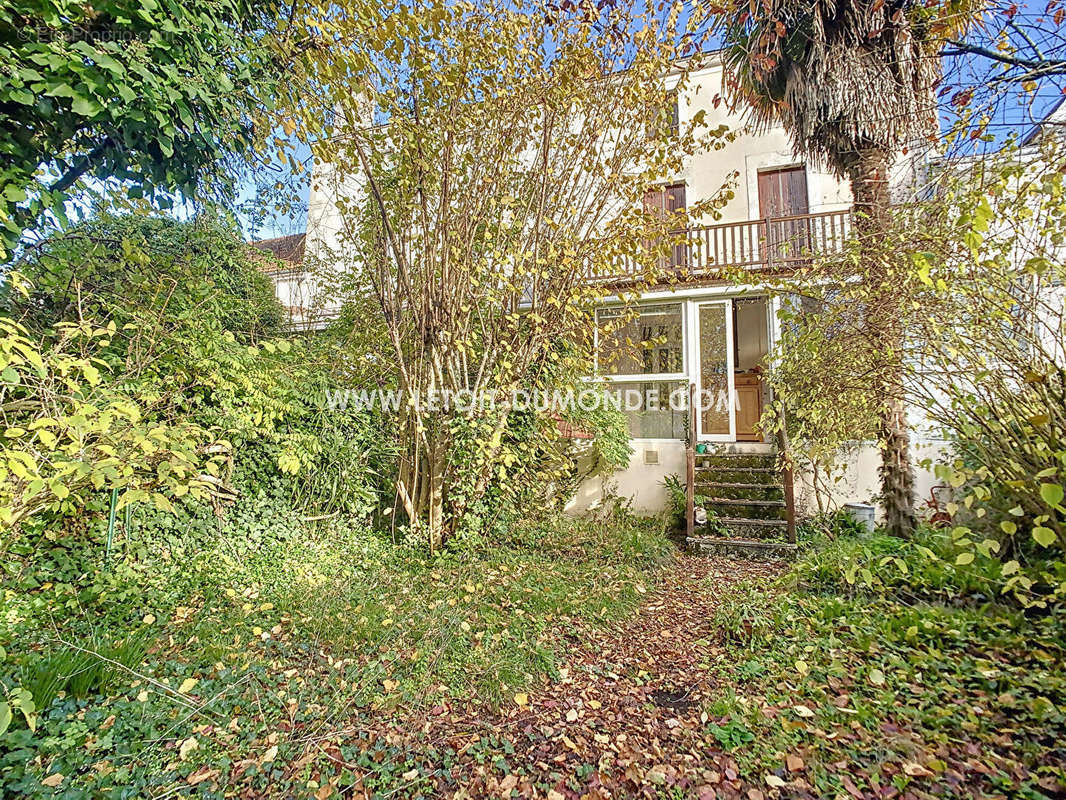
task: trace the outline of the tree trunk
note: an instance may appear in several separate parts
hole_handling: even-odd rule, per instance
[[[873,346],[885,348],[885,362],[874,370],[876,384],[871,387],[880,404],[879,436],[882,460],[879,472],[887,533],[908,539],[912,534],[916,523],[914,505],[914,478],[910,455],[910,439],[903,398],[903,357],[904,335],[898,289],[892,265],[895,253],[885,252],[884,246],[890,220],[890,198],[888,186],[888,158],[886,153],[874,149],[859,153],[849,169],[856,211],[855,228],[859,238],[863,270],[869,289],[866,325]]]

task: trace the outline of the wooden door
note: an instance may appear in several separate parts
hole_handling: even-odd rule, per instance
[[[776,263],[803,257],[808,239],[807,221],[804,217],[809,214],[806,173],[805,166],[762,171],[758,174],[760,217],[766,222],[765,243],[763,261]]]
[[[754,374],[743,374],[734,376],[736,399],[736,437],[738,441],[758,441],[759,437],[756,432],[756,427],[762,415],[762,388],[760,376]]]

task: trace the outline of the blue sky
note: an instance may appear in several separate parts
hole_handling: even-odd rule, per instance
[[[1048,79],[1043,81],[1035,92],[1024,95],[1014,88],[1001,94],[993,108],[987,129],[992,141],[969,143],[969,149],[985,149],[998,147],[1012,135],[1022,137],[1059,102],[1063,95],[1062,79]],[[1003,8],[990,6],[989,24],[971,38],[994,49],[996,33],[1005,24],[1018,26],[1018,34],[1011,33],[1010,40],[1023,48],[1027,47],[1021,36],[1035,40],[1035,44],[1054,54],[1060,54],[1064,44],[1059,30],[1043,17],[1043,7],[1021,3],[1011,8],[1009,19]],[[292,186],[292,194],[297,200],[296,207],[289,214],[270,209],[261,209],[257,220],[245,212],[238,215],[247,236],[256,240],[305,231],[306,207],[310,186],[310,171],[295,175],[285,168],[278,175]],[[941,123],[946,130],[956,119],[950,99],[958,88],[966,86],[982,87],[999,74],[998,69],[987,59],[975,56],[945,59],[945,92],[941,98],[942,106]],[[238,206],[256,200],[256,188],[253,182],[246,181],[238,197]],[[310,167],[310,149],[305,145],[294,145],[293,151],[296,158]]]

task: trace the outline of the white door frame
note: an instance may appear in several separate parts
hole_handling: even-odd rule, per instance
[[[697,441],[724,442],[736,442],[736,417],[734,379],[735,355],[732,306],[733,302],[732,298],[688,301],[691,337],[690,359],[689,363],[693,365],[691,373],[696,384],[697,392],[702,392],[702,368],[700,348],[700,308],[704,306],[717,305],[724,307],[726,327],[726,357],[729,433],[703,433],[703,415],[697,411]]]

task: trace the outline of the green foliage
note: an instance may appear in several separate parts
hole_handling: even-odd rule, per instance
[[[937,388],[917,380],[912,390],[928,417],[955,441],[955,454],[936,467],[937,476],[952,488],[953,498],[946,509],[952,517],[956,564],[962,565],[993,557],[999,562],[1003,588],[1020,601],[1040,606],[1061,603],[1066,587],[1061,580],[1066,571],[1066,508],[1062,503],[1066,472],[1063,353],[1066,329],[1061,289],[1065,273],[1060,252],[1066,213],[1066,150],[1059,137],[1044,137],[1035,145],[1020,152],[1010,143],[977,172],[964,168],[946,170],[937,187],[941,200],[914,233],[910,248],[914,284],[921,289],[914,306],[914,339],[921,342],[922,369],[953,376]]]
[[[843,537],[858,537],[864,535],[866,531],[865,526],[843,508],[830,513],[814,515],[804,518],[797,527],[797,537],[801,544],[824,544],[826,540],[830,541]]]
[[[685,524],[685,517],[687,509],[687,488],[676,475],[667,475],[664,479],[663,483],[668,495],[670,525],[675,529],[682,528]],[[710,497],[700,494],[694,494],[694,508],[702,508],[706,516],[706,522],[702,529],[714,535],[728,535],[728,529],[720,520],[720,516],[716,510],[710,507]]]
[[[202,448],[211,441],[208,431],[192,422],[152,420],[139,396],[111,383],[108,364],[99,355],[110,345],[115,327],[96,328],[88,324],[61,324],[56,330],[57,341],[52,348],[42,349],[21,325],[0,317],[0,405],[5,417],[0,449],[0,520],[8,529],[39,513],[70,514],[83,506],[90,492],[106,489],[123,489],[125,501],[147,500],[163,508],[170,508],[170,496],[204,496],[208,484],[199,475],[202,468],[212,475],[218,468],[216,457],[205,455]]]
[[[27,329],[12,327],[4,345],[7,412],[6,454],[15,459],[6,506],[11,520],[35,513],[70,515],[87,504],[93,492],[121,488],[120,507],[149,502],[170,513],[175,499],[191,493],[198,502],[210,497],[219,514],[243,492],[254,498],[262,493],[297,506],[306,516],[368,517],[378,506],[373,461],[382,451],[382,420],[363,413],[325,409],[320,400],[331,379],[329,340],[278,338],[281,311],[269,282],[259,271],[262,256],[252,252],[231,227],[206,217],[183,223],[167,219],[104,215],[33,250],[20,266],[35,284],[28,294],[9,289],[5,309],[22,320]],[[74,326],[70,320],[100,319],[99,327]],[[47,469],[34,474],[25,457]],[[238,503],[233,514],[250,506]],[[75,438],[84,445],[71,449]]]
[[[44,3],[39,0],[4,0],[0,17],[0,57],[7,66],[0,80],[0,105],[3,109],[0,139],[0,225],[5,249],[10,250],[25,228],[33,226],[47,212],[63,217],[65,199],[87,179],[125,183],[130,198],[154,197],[162,190],[193,196],[212,184],[221,194],[234,187],[236,159],[247,156],[257,140],[256,119],[268,99],[284,57],[274,38],[276,3],[214,0],[194,5],[175,2],[140,4],[114,0],[89,6],[73,2]]]
[[[725,750],[734,750],[754,741],[754,735],[740,720],[729,720],[725,725],[712,724],[708,728]]]
[[[353,526],[305,522],[266,499],[241,513],[191,523],[176,520],[167,534],[157,525],[163,514],[141,512],[128,533],[120,527],[111,566],[101,569],[100,528],[77,538],[44,533],[35,554],[7,584],[19,590],[0,598],[0,641],[10,646],[0,682],[28,686],[40,701],[36,731],[18,722],[0,736],[0,772],[4,794],[41,794],[46,776],[63,774],[63,786],[94,795],[117,787],[143,794],[186,783],[190,775],[221,762],[261,756],[275,744],[277,762],[293,763],[302,752],[302,737],[359,725],[368,710],[479,699],[498,704],[552,676],[569,635],[617,622],[633,611],[653,573],[672,550],[658,525],[620,514],[576,520],[548,514],[509,528],[499,545],[433,558]],[[407,758],[395,748],[344,748],[352,763],[360,762],[386,788],[400,785]],[[261,794],[283,790],[304,794],[307,778],[298,773],[284,778],[267,767],[220,778],[223,784]],[[137,672],[58,645],[55,640],[73,642]],[[204,728],[204,719],[222,719],[221,737]],[[192,737],[197,748],[178,751]]]
[[[919,786],[939,796],[969,797],[996,794],[1043,796],[1066,781],[1053,750],[1066,732],[1066,658],[1061,611],[1027,617],[1017,607],[999,602],[986,588],[998,580],[998,563],[990,559],[958,567],[938,555],[952,552],[949,533],[921,531],[915,541],[882,536],[841,536],[821,543],[806,553],[780,581],[756,580],[742,584],[726,597],[714,621],[734,644],[732,652],[715,650],[711,661],[731,702],[708,705],[715,736],[733,751],[743,774],[753,781],[790,772],[784,757],[797,757],[815,794],[829,797],[848,790],[844,777],[861,791],[892,782],[902,790]],[[865,570],[872,576],[868,583],[849,579]],[[972,769],[975,753],[989,769]],[[754,735],[745,743],[738,734],[743,728]],[[846,776],[838,765],[849,764]]]
[[[185,222],[162,216],[99,214],[66,232],[49,238],[27,253],[18,264],[19,273],[31,284],[28,297],[7,288],[3,311],[20,319],[31,331],[44,337],[55,324],[89,318],[102,327],[113,321],[125,347],[120,353],[132,359],[131,349],[150,350],[154,359],[165,358],[169,367],[186,339],[159,341],[163,336],[182,337],[190,329],[231,332],[244,344],[279,335],[284,312],[275,298],[272,282],[260,271],[268,257],[249,247],[233,224],[206,214]],[[140,325],[152,333],[125,334],[126,324]]]
[[[52,643],[46,655],[27,658],[21,666],[23,675],[21,686],[30,693],[37,708],[46,709],[60,694],[81,699],[96,695],[106,695],[114,686],[129,682],[130,671],[140,667],[152,641],[145,633],[135,633],[123,639],[112,641],[99,641],[92,638],[77,645]]]

